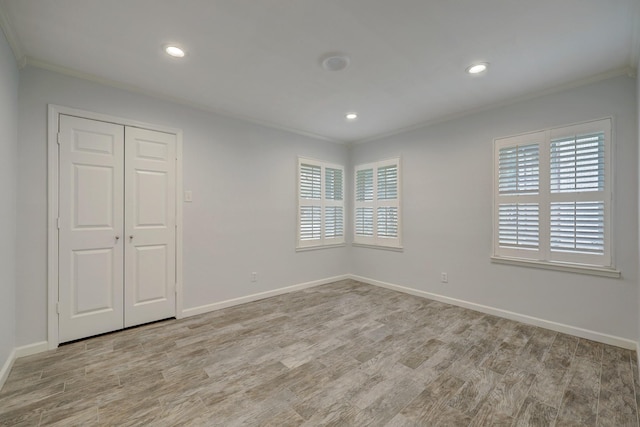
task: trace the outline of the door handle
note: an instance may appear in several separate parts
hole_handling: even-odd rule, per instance
[[[134,235],[131,235],[129,237],[131,241],[134,237]]]
[[[120,236],[118,235],[117,236],[116,234],[115,239],[117,242],[120,238]]]

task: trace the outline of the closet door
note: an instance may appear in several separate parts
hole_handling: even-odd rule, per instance
[[[142,129],[127,127],[125,131],[125,300],[125,327],[131,326],[175,316],[175,309],[176,193],[176,135]]]
[[[59,341],[64,342],[123,328],[123,224],[124,130],[123,126],[64,115],[60,115],[58,140],[59,146],[59,279],[58,287]]]

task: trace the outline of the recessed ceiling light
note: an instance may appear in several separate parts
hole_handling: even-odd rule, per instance
[[[466,72],[470,74],[476,74],[481,73],[487,70],[488,66],[488,63],[482,62],[484,63],[479,63],[473,64],[466,69]]]
[[[350,58],[346,54],[338,53],[328,53],[320,56],[320,64],[322,68],[328,71],[339,71],[343,70],[349,66],[350,62]]]
[[[166,45],[164,51],[169,55],[176,58],[183,58],[185,55],[185,51],[181,48],[177,46],[173,45]]]
[[[354,112],[350,112],[345,114],[345,118],[350,121],[353,121],[357,119],[358,118],[358,114]]]

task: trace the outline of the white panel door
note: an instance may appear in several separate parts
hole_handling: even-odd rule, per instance
[[[126,127],[125,132],[125,306],[125,327],[137,325],[152,321],[175,316],[176,187],[176,135],[142,129]]]
[[[63,115],[59,115],[59,284],[59,341],[64,342],[123,328],[123,226],[124,126]]]

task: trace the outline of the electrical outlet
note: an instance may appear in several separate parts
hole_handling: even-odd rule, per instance
[[[257,282],[257,272],[252,272],[251,275],[251,282]]]
[[[441,282],[444,283],[448,283],[448,274],[445,272],[441,272]]]
[[[184,194],[184,201],[187,202],[191,202],[193,201],[193,197],[192,192],[191,190],[186,190]]]

